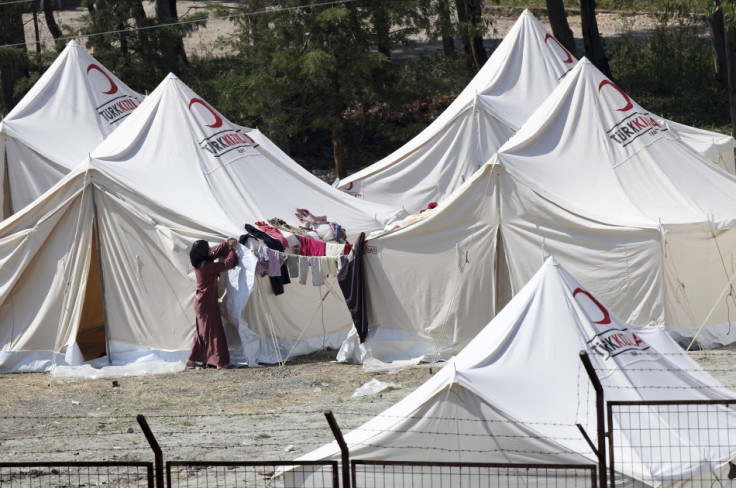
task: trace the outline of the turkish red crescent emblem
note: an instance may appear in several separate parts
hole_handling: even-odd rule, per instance
[[[215,118],[214,123],[206,126],[214,129],[221,127],[223,123],[222,119],[207,103],[202,100],[198,98],[193,98],[189,103],[189,107],[191,110],[192,105],[196,103],[200,104],[208,110]]]
[[[548,33],[547,33],[545,37],[545,43],[546,43],[551,39],[559,46],[567,57],[563,62],[567,64],[569,64],[573,63],[573,59],[571,54],[570,53],[555,37]]]
[[[601,89],[606,85],[610,85],[617,91],[620,93],[626,102],[625,106],[615,110],[624,112],[629,110],[633,108],[633,104],[631,100],[628,95],[610,80],[603,80],[599,85],[598,89],[600,94]]]
[[[353,182],[350,182],[347,187],[347,189],[348,191],[353,189]]]
[[[108,81],[110,85],[109,91],[103,91],[104,94],[112,95],[118,91],[118,87],[109,75],[99,66],[95,64],[90,64],[87,69],[87,74],[89,74],[90,70],[96,70],[100,72]]]
[[[610,324],[611,322],[609,313],[605,307],[589,292],[580,288],[576,288],[573,293],[574,298],[578,293],[582,293],[588,297],[601,311],[603,314],[603,318],[598,321],[594,321],[594,323],[602,325]]]

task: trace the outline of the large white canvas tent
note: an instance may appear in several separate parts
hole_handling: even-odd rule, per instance
[[[405,208],[409,213],[415,213],[432,201],[441,201],[480,168],[542,102],[568,70],[574,66],[575,60],[527,9],[522,14],[478,73],[443,113],[417,136],[390,155],[368,167],[340,181],[337,187],[363,199]]]
[[[471,340],[487,322],[530,279],[548,255],[555,255],[581,282],[621,317],[631,324],[662,326],[684,342],[695,336],[706,348],[729,343],[735,339],[733,319],[736,312],[732,292],[736,237],[736,177],[721,170],[674,136],[666,123],[652,116],[598,71],[589,61],[582,59],[545,102],[483,168],[425,218],[413,224],[367,240],[364,261],[368,334],[360,348],[351,340],[344,347],[340,359],[362,361],[370,357],[384,361],[451,355]]]
[[[92,151],[91,157],[29,206],[0,224],[0,371],[44,371],[52,365],[74,365],[108,351],[108,359],[114,362],[155,358],[166,361],[186,359],[194,328],[192,305],[195,283],[187,252],[195,239],[206,239],[215,244],[225,237],[244,234],[244,224],[277,216],[296,226],[295,207],[305,207],[317,215],[326,215],[352,232],[381,228],[402,212],[356,199],[318,180],[284,155],[259,132],[233,125],[174,76],[170,74],[107,139]],[[343,298],[325,286],[286,285],[284,295],[273,295],[267,277],[250,277],[256,285],[242,315],[228,319],[237,326],[248,325],[251,339],[264,342],[262,350],[248,360],[265,362],[340,344],[352,322]]]
[[[143,97],[127,86],[72,40],[31,89],[0,123],[0,200],[2,207],[0,217],[6,217],[33,201],[75,167],[141,103]]]
[[[706,372],[681,349],[661,327],[635,327],[618,318],[568,273],[551,256],[509,304],[454,358],[425,383],[389,409],[344,436],[352,460],[479,463],[597,464],[597,457],[579,431],[578,423],[593,440],[597,433],[595,392],[580,359],[580,351],[586,351],[602,386],[605,401],[719,400],[736,398],[734,394]],[[690,480],[718,482],[727,478],[728,462],[736,452],[736,416],[732,410],[714,406],[706,411],[651,407],[642,418],[614,411],[613,424],[609,426],[618,457],[616,480],[635,480],[646,486],[688,486]],[[359,480],[359,486],[430,486],[432,480],[451,470],[426,470],[416,467],[411,473],[388,469]],[[302,456],[298,460],[340,460],[341,453],[335,441]],[[485,486],[482,478],[465,477],[468,486]]]
[[[529,11],[525,10],[482,68],[448,108],[422,132],[390,155],[339,182],[339,188],[363,199],[405,208],[409,213],[416,213],[433,201],[441,202],[465,181],[493,155],[524,123],[559,83],[576,61]],[[734,149],[736,142],[731,136],[677,124],[670,124],[671,128],[679,133],[686,143],[727,171],[734,173]]]

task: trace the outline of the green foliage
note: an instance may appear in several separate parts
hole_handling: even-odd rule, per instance
[[[201,12],[179,19],[182,23],[160,21],[145,14],[141,0],[109,0],[105,2],[105,9],[95,10],[93,0],[85,0],[84,4],[88,11],[83,28],[79,33],[87,36],[86,46],[100,62],[122,79],[130,80],[129,85],[138,91],[144,92],[152,90],[171,71],[181,72],[186,66],[177,59],[165,58],[164,47],[178,38],[188,34],[205,24],[207,13]]]
[[[611,43],[609,55],[612,72],[618,84],[643,106],[661,115],[687,124],[701,126],[708,125],[724,126],[729,124],[728,97],[726,90],[717,83],[714,74],[712,48],[708,37],[702,34],[707,31],[704,19],[689,15],[689,6],[671,3],[662,11],[655,29],[645,37],[629,32],[616,42]]]

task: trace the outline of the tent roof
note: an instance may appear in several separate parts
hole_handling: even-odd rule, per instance
[[[559,81],[574,64],[574,59],[527,9],[522,14],[479,72],[446,110],[422,132],[392,154],[341,181],[339,187],[345,191],[362,192],[365,199],[398,205],[404,204],[408,211],[415,212],[432,200],[438,200],[451,192],[490,157],[514,132],[557,85]],[[480,129],[472,127],[474,123],[480,124]],[[455,155],[459,150],[463,157]]]
[[[722,171],[682,141],[665,120],[645,110],[605,76],[584,57],[541,106],[530,117],[517,134],[501,147],[490,162],[498,163],[516,179],[555,204],[586,217],[605,223],[638,227],[651,227],[709,223],[715,230],[736,225],[736,178]]]
[[[200,222],[207,222],[226,234],[243,233],[243,224],[278,217],[294,225],[300,224],[294,214],[297,207],[307,208],[315,215],[326,215],[329,220],[341,224],[350,234],[380,228],[403,215],[403,211],[374,203],[362,201],[337,190],[310,174],[280,150],[256,129],[250,129],[234,125],[171,73],[117,130],[95,148],[90,155],[90,164],[162,206]]]
[[[596,431],[594,393],[580,360],[579,351],[586,351],[604,388],[606,400],[732,399],[736,396],[699,367],[661,328],[632,326],[619,319],[589,293],[553,258],[549,258],[538,272],[512,300],[463,350],[428,381],[395,405],[344,437],[352,457],[366,459],[474,462],[543,462],[552,463],[595,462],[595,457],[575,426],[580,423],[589,434]],[[627,446],[636,451],[637,464],[628,475],[649,483],[656,476],[677,478],[677,471],[684,469],[675,458],[667,459],[673,464],[663,465],[635,446]],[[702,459],[698,446],[718,448],[699,437],[703,426],[689,430],[670,417],[670,430],[657,433],[685,451],[693,449],[696,459]],[[339,450],[334,442],[301,457],[312,460],[339,457]],[[726,463],[731,453],[713,451],[703,465],[709,467],[711,462]],[[718,425],[734,424],[733,416],[725,416]],[[616,418],[625,428],[627,420]],[[616,442],[629,442],[617,437]]]
[[[0,134],[16,139],[38,153],[69,170],[77,166],[99,142],[109,134],[141,103],[143,96],[134,91],[110,72],[72,39],[57,58],[31,89],[0,123]]]

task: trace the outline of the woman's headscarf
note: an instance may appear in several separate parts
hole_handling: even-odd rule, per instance
[[[212,260],[209,254],[210,250],[208,242],[204,240],[196,240],[193,244],[189,254],[190,258],[190,262],[195,269],[199,267],[203,262]]]

